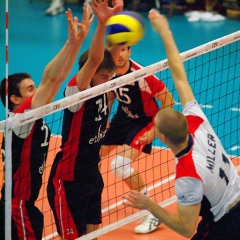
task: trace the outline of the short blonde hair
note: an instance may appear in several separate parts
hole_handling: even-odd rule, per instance
[[[166,108],[159,111],[155,118],[155,126],[159,132],[165,135],[167,139],[169,139],[172,143],[177,144],[183,143],[186,139],[188,134],[188,124],[185,116],[181,113],[175,110],[167,108]]]

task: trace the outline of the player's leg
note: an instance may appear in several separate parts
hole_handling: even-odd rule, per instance
[[[132,162],[136,160],[140,154],[142,152],[125,144],[114,160],[112,162],[112,169],[114,173],[117,177],[122,178],[129,187],[131,189],[137,190],[138,191],[148,196],[148,194],[146,186],[140,174],[136,170],[132,168]],[[139,225],[135,227],[134,231],[135,233],[144,234],[154,231],[158,226],[161,222],[155,217],[151,214],[148,214],[148,215],[144,217]]]
[[[88,184],[90,184],[89,186],[91,190],[91,194],[89,191],[89,196],[88,208],[86,211],[86,221],[87,225],[86,230],[86,234],[87,234],[94,231],[98,229],[100,224],[102,223],[101,203],[102,197],[102,193],[104,186],[102,176],[99,171],[99,174],[95,174],[95,179]],[[92,239],[95,240],[97,240],[97,238]]]
[[[54,214],[55,222],[57,227],[57,231],[61,239],[68,240],[72,240],[77,238],[83,235],[86,231],[86,222],[85,213],[87,206],[87,202],[85,198],[85,194],[84,192],[86,188],[82,184],[72,181],[64,181],[60,179],[53,178],[52,184],[48,184],[48,197],[52,210]],[[50,190],[56,194],[49,194]],[[53,189],[50,188],[53,187]]]
[[[50,15],[54,16],[64,11],[64,0],[52,0],[52,1],[49,8],[44,12],[48,15]]]
[[[113,162],[112,166],[114,170],[115,168],[115,175],[123,179],[130,189],[140,191],[144,189],[145,188],[145,184],[140,174],[136,170],[132,168],[132,162],[136,160],[140,154],[141,152],[138,150],[133,148],[128,145],[124,144],[121,148],[119,152],[118,151],[115,164],[115,166]]]
[[[86,234],[87,234],[96,230],[99,228],[99,224],[87,224]],[[92,240],[97,240],[97,238],[93,238]]]
[[[115,145],[102,145],[100,151],[100,153],[101,159],[105,159],[104,158],[113,156],[114,152],[114,149],[116,152],[116,148],[119,146]]]

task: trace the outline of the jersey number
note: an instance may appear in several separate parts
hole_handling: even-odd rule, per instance
[[[98,106],[98,117],[95,117],[95,121],[100,121],[102,119],[101,114],[102,113],[104,113],[105,116],[107,113],[107,107],[108,109],[106,98],[106,94],[104,94],[103,96],[103,100],[102,98],[96,101],[96,103]]]
[[[115,93],[119,101],[124,103],[126,104],[130,104],[131,102],[131,100],[127,93],[129,90],[130,89],[122,87],[117,90],[115,90]]]
[[[48,146],[49,142],[48,143],[49,130],[44,121],[43,120],[43,124],[41,128],[42,131],[45,131],[45,136],[44,141],[45,142],[41,143],[41,147],[43,147]]]
[[[230,163],[228,158],[223,154],[222,155],[223,166],[220,167],[219,172],[219,177],[225,181],[226,185],[228,185],[229,181],[229,179],[227,175],[229,172]]]

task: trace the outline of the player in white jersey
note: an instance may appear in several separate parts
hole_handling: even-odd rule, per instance
[[[175,155],[176,175],[175,187],[178,204],[177,207],[178,213],[174,214],[164,209],[147,197],[136,191],[132,191],[123,197],[129,201],[124,203],[125,205],[148,210],[163,223],[176,232],[186,237],[196,240],[204,239],[209,240],[217,239],[224,240],[240,240],[240,178],[235,169],[230,159],[223,148],[219,139],[195,99],[192,91],[188,82],[182,61],[175,43],[166,18],[154,10],[149,12],[149,18],[154,28],[160,35],[163,41],[166,51],[169,65],[174,83],[183,107],[183,113],[170,109],[164,109],[159,111],[155,119],[156,134],[160,140],[172,150]],[[202,218],[196,229],[200,215]]]

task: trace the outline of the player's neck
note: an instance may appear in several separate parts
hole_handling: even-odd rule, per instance
[[[130,60],[128,60],[128,61],[124,66],[120,67],[118,67],[117,74],[118,75],[125,75],[128,71],[130,67]]]
[[[189,141],[189,134],[187,138],[183,143],[179,144],[169,144],[169,148],[171,149],[175,156],[179,154],[180,153],[189,146],[188,139]]]

